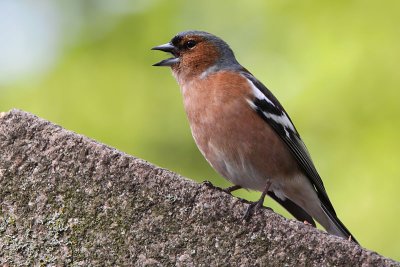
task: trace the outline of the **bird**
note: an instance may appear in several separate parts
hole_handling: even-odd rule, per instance
[[[287,112],[270,90],[238,62],[230,46],[220,38],[206,31],[191,30],[178,33],[169,42],[152,48],[173,55],[153,65],[170,67],[182,93],[184,107],[195,143],[209,164],[222,176],[234,185],[224,190],[229,193],[242,188],[261,192],[261,197],[250,205],[246,211],[244,218],[248,219],[258,209],[263,206],[264,200],[267,195],[279,203],[298,220],[316,226],[314,219],[323,226],[328,233],[359,243],[339,219],[329,198],[322,180],[305,145]]]

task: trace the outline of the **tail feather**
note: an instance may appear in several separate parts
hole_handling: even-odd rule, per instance
[[[270,191],[269,190],[268,194],[270,197],[276,201],[298,220],[302,222],[306,221],[315,227],[316,227],[316,225],[312,217],[302,208],[288,198],[284,200],[283,200],[276,196],[274,192]]]
[[[351,240],[352,241],[358,244],[359,244],[357,240],[355,238],[345,226],[339,219],[336,215],[331,212],[330,211],[322,202],[321,206],[324,212],[328,218],[330,223],[330,227],[326,226],[324,226],[329,233],[348,239],[350,238]]]

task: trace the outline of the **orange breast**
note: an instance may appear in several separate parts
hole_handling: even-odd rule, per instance
[[[254,99],[251,89],[245,77],[226,71],[222,71],[209,75],[203,79],[194,80],[190,85],[182,88],[185,109],[187,114],[193,136],[198,147],[209,163],[223,176],[235,184],[255,190],[262,190],[267,178],[274,180],[288,179],[294,176],[299,170],[297,163],[284,143],[268,124],[252,109],[246,99]]]

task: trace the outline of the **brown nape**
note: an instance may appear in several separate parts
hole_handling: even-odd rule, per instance
[[[220,56],[219,49],[212,43],[199,36],[186,36],[182,38],[179,44],[180,48],[179,51],[180,63],[172,67],[173,71],[180,76],[180,79],[187,79],[191,80],[193,77],[197,77],[207,69],[215,64]],[[186,49],[182,46],[189,40],[193,40],[196,41],[196,46],[191,49]]]

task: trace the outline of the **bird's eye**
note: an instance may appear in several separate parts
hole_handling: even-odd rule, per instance
[[[196,44],[196,41],[192,40],[188,40],[185,44],[185,47],[189,49],[193,48]]]

